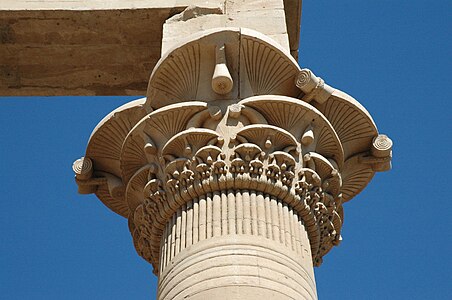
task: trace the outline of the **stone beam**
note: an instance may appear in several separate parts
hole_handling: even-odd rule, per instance
[[[286,23],[289,40],[289,45],[292,56],[298,60],[298,54],[300,31],[301,18],[302,4],[302,0],[284,0],[285,13]]]
[[[153,1],[135,0],[113,1],[49,1],[5,0],[0,5],[0,95],[5,96],[43,95],[47,96],[66,95],[145,95],[150,74],[161,55],[163,32],[163,25],[167,19],[182,12],[190,5],[206,8],[213,14],[229,15],[224,6],[230,3],[240,3],[245,1],[213,1],[185,0],[171,1],[163,0]],[[298,48],[301,0],[293,1],[284,0],[284,11],[283,16],[286,20],[287,47],[296,58]],[[264,7],[266,2],[279,2],[277,1],[247,1],[247,10],[252,11],[254,5]],[[238,26],[245,27],[240,20],[223,26]],[[266,34],[272,35],[261,28],[255,28]]]

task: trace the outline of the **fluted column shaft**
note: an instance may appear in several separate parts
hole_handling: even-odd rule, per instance
[[[288,205],[272,196],[251,190],[223,190],[196,198],[179,208],[166,225],[161,243],[158,300],[181,299],[260,299],[265,296],[271,299],[317,299],[311,253],[308,237],[302,220]]]

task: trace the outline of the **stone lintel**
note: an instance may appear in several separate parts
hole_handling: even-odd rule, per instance
[[[14,96],[101,95],[145,95],[149,77],[160,56],[164,22],[169,18],[181,12],[190,5],[222,10],[227,1],[169,0],[148,1],[140,0],[108,1],[93,0],[87,1],[47,1],[5,0],[0,5],[0,96]],[[298,48],[301,1],[292,1],[284,0],[284,8],[290,52],[295,56]]]
[[[292,56],[298,61],[298,53],[300,33],[301,16],[302,6],[302,0],[284,0],[285,14],[287,30],[288,35],[289,39],[289,45]]]
[[[223,0],[150,0],[107,0],[74,0],[70,1],[60,0],[3,0],[0,9],[3,10],[51,10],[73,10],[77,11],[88,10],[107,10],[130,9],[153,9],[184,8],[190,5],[200,6],[213,8],[214,7],[223,6],[225,1]]]

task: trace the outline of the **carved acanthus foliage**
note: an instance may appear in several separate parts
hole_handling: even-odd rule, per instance
[[[153,140],[154,150],[145,154],[146,141],[132,142],[131,138],[162,114],[169,114],[172,109],[158,110],[141,120],[130,133],[124,144],[127,153],[141,153],[146,161],[146,166],[136,170],[129,180],[126,196],[132,211],[130,227],[135,240],[141,241],[137,244],[138,252],[157,267],[160,239],[163,232],[165,221],[173,215],[177,209],[192,199],[217,191],[229,189],[237,190],[250,189],[268,194],[283,200],[303,217],[311,242],[311,249],[315,263],[320,264],[321,259],[340,239],[340,229],[342,222],[337,211],[341,206],[340,190],[341,186],[340,172],[337,166],[344,163],[335,159],[343,157],[341,147],[330,124],[324,120],[316,110],[305,103],[290,98],[266,97],[261,96],[244,100],[240,107],[254,109],[260,112],[261,118],[246,119],[243,127],[228,125],[238,117],[225,115],[221,120],[210,114],[203,114],[209,108],[197,106],[196,102],[186,102],[183,107],[178,107],[177,114],[181,116],[192,115],[182,122],[178,119],[166,119],[178,125],[167,123],[165,128],[178,128],[171,131],[172,135],[165,134],[168,130],[157,133],[150,131],[146,133],[148,140]],[[309,113],[311,119],[307,122],[299,118],[292,118],[289,123],[264,108],[281,104],[277,102],[283,102],[287,111],[298,112],[306,110],[302,115]],[[212,120],[210,124],[216,124],[216,130],[190,127],[194,123],[204,123],[208,120],[196,120],[200,117]],[[330,151],[324,151],[324,137],[328,135],[331,141]],[[130,155],[123,155],[121,164],[130,164]],[[291,126],[302,126],[303,130]],[[224,132],[228,132],[231,136],[224,136]],[[260,124],[252,124],[260,120]]]

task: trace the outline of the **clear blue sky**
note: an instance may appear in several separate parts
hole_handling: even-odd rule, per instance
[[[450,193],[452,132],[450,91],[451,83],[451,55],[452,1],[365,1],[361,0],[329,1],[308,0],[303,2],[303,15],[300,48],[300,65],[311,69],[328,83],[354,96],[369,110],[382,133],[387,133],[394,141],[393,170],[387,173],[379,173],[364,192],[345,205],[345,220],[342,244],[325,257],[323,265],[315,270],[319,299],[447,299],[452,297],[452,201]],[[111,212],[93,196],[78,196],[71,168],[72,161],[84,155],[86,143],[93,128],[108,112],[133,98],[121,97],[59,97],[55,98],[5,98],[0,100],[0,292],[1,299],[155,299],[156,280],[150,266],[135,253],[126,220]]]

